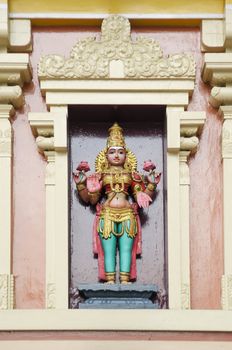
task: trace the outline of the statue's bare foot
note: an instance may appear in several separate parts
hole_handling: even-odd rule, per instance
[[[105,284],[115,284],[115,282],[113,281],[109,281],[105,282]]]
[[[132,284],[132,282],[128,281],[123,281],[120,283],[125,285],[128,284]]]

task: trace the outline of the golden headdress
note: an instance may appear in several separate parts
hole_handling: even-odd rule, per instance
[[[126,149],[126,160],[124,164],[124,169],[130,172],[136,171],[137,167],[137,160],[135,156],[126,146],[123,134],[123,129],[117,124],[119,123],[114,123],[112,127],[108,129],[109,134],[106,147],[100,152],[96,158],[95,163],[95,168],[96,172],[106,172],[109,166],[108,163],[106,155],[109,148],[112,147],[122,147]]]
[[[114,123],[112,127],[108,129],[109,135],[108,139],[107,140],[107,149],[109,149],[111,147],[121,147],[125,148],[125,143],[123,133],[123,129],[117,124],[119,123]]]

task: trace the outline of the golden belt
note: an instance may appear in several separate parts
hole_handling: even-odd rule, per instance
[[[129,237],[133,238],[136,236],[137,232],[137,224],[134,212],[132,208],[116,208],[106,207],[102,209],[100,216],[100,220],[98,230],[99,233],[101,233],[102,237],[106,239],[110,237],[111,233],[112,233],[117,236],[121,236],[125,231],[127,233]],[[122,228],[120,233],[116,232],[115,231],[115,223],[122,223]],[[101,219],[104,219],[104,226],[102,229],[102,224]]]

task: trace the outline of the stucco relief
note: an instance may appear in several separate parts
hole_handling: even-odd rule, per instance
[[[47,286],[47,308],[50,309],[54,309],[56,304],[56,287],[54,283],[48,283]]]
[[[14,286],[14,280],[12,275],[2,274],[0,274],[0,310],[4,310],[11,309],[13,308],[14,300],[13,294]]]
[[[54,137],[50,137],[38,136],[36,139],[36,143],[41,153],[43,153],[45,151],[53,151],[54,149]]]
[[[195,63],[193,57],[189,54],[185,53],[181,54],[174,54],[164,59],[159,43],[150,38],[139,36],[133,42],[130,35],[130,25],[129,20],[121,16],[114,15],[109,17],[103,21],[101,40],[97,41],[95,37],[90,37],[80,41],[74,46],[68,58],[58,55],[52,55],[42,56],[39,65],[39,75],[41,79],[46,78],[64,78],[75,79],[92,78],[99,79],[110,78],[110,62],[115,60],[123,62],[123,78],[130,79],[152,79],[156,78],[163,79],[180,78],[178,79],[195,78]]]
[[[7,309],[8,307],[8,276],[6,275],[0,275],[0,309]]]
[[[222,308],[225,310],[232,310],[232,275],[223,275],[222,278]]]
[[[197,146],[199,142],[199,141],[198,137],[194,136],[190,137],[181,137],[180,140],[180,144],[181,150],[188,150],[193,152],[196,151]]]
[[[190,285],[188,284],[182,284],[181,291],[181,297],[182,305],[182,309],[190,309]]]
[[[10,154],[11,152],[12,145],[11,142],[11,129],[9,128],[5,130],[1,130],[0,128],[0,147],[1,149],[0,154]]]
[[[189,167],[187,161],[188,163],[188,157],[190,153],[190,151],[181,151],[179,155],[180,165],[179,173],[180,179],[180,184],[185,185],[185,184],[189,184]]]
[[[222,153],[223,157],[227,157],[231,158],[232,156],[232,120],[225,120],[223,126],[222,144]]]

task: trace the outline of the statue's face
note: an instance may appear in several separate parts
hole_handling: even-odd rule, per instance
[[[122,166],[125,162],[126,156],[126,152],[124,148],[122,147],[110,147],[108,151],[107,152],[107,158],[111,166],[112,165],[117,166]]]

